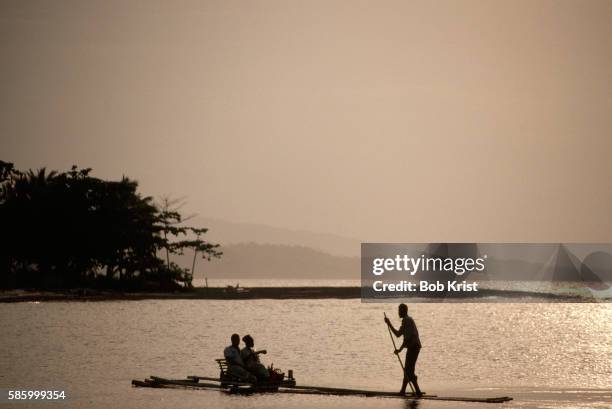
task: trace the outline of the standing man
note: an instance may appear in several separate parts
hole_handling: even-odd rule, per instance
[[[415,373],[415,368],[419,353],[422,346],[420,340],[417,327],[412,317],[408,316],[408,305],[401,303],[398,308],[398,314],[402,321],[400,328],[396,330],[391,323],[389,319],[385,316],[385,321],[396,337],[403,336],[403,342],[399,349],[393,351],[398,354],[405,348],[407,348],[405,361],[404,376],[402,386],[400,393],[401,395],[405,394],[407,383],[411,382],[414,387],[416,396],[420,397],[422,394],[417,382],[417,377]]]

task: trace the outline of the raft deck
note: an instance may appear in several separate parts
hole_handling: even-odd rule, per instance
[[[222,380],[218,378],[203,376],[190,376],[185,379],[170,379],[154,376],[143,381],[133,380],[132,385],[138,387],[165,388],[186,388],[210,390],[215,390],[233,394],[274,393],[319,395],[331,395],[412,399],[470,402],[487,403],[502,403],[512,401],[512,397],[505,396],[499,397],[447,397],[425,394],[419,398],[411,394],[401,395],[395,392],[315,386],[296,385],[294,379],[286,380],[272,384],[263,383],[255,384]]]

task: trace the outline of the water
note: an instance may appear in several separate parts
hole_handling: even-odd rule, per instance
[[[213,391],[132,388],[129,381],[153,375],[181,378],[193,374],[215,376],[219,372],[213,359],[221,356],[232,332],[249,333],[255,338],[256,346],[270,351],[263,358],[265,363],[293,370],[299,384],[396,390],[401,384],[401,374],[382,317],[384,311],[395,316],[395,304],[364,304],[357,300],[245,300],[241,301],[166,300],[158,301],[74,302],[0,304],[0,388],[65,388],[70,398],[64,404],[45,407],[94,408],[315,408],[463,408],[480,407],[545,408],[612,407],[612,304],[414,304],[409,311],[418,324],[424,346],[420,355],[417,371],[423,390],[440,395],[489,396],[511,395],[516,401],[503,405],[423,401],[414,406],[398,399],[291,395],[229,396]],[[22,404],[17,407],[42,407]]]

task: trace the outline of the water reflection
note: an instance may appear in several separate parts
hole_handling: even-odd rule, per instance
[[[405,400],[404,407],[406,409],[416,409],[419,407],[420,401],[418,400]]]

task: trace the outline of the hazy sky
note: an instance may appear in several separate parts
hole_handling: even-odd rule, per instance
[[[94,168],[95,175],[107,178],[134,177],[146,194],[188,196],[189,209],[208,217],[354,236],[367,241],[427,242],[432,241],[612,241],[612,1],[332,1],[72,1],[0,1],[0,159],[12,161],[20,168],[45,166],[62,170],[73,164]]]

